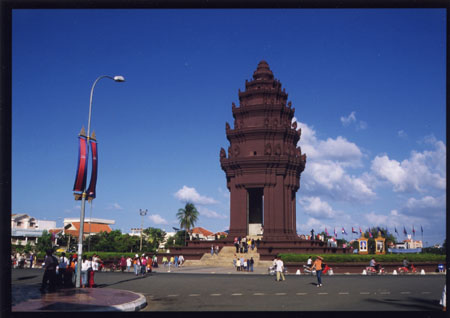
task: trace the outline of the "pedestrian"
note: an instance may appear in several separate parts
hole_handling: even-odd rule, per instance
[[[241,269],[241,262],[239,258],[237,258],[236,261],[236,267],[237,271],[240,271]]]
[[[314,240],[314,229],[312,229],[311,232],[311,240]]]
[[[237,258],[235,253],[234,255],[233,261],[233,265],[236,269],[236,258]]]
[[[56,257],[52,255],[52,251],[53,250],[49,249],[46,251],[46,255],[45,257],[43,267],[44,265],[44,273],[42,283],[40,288],[41,292],[45,292],[47,286],[49,286],[49,291],[55,291],[56,289],[57,278],[56,277],[56,268],[58,264],[58,260]]]
[[[322,282],[321,278],[322,270],[323,270],[322,265],[323,258],[321,256],[317,256],[317,257],[314,262],[311,269],[313,270],[314,268],[316,271],[317,278],[318,284],[317,282],[317,287],[321,287],[322,286]]]
[[[218,244],[215,248],[215,254],[218,255],[219,253],[219,248]]]
[[[179,257],[180,267],[184,264],[184,259],[183,255],[180,255]]]
[[[244,269],[244,259],[242,255],[240,258],[240,270],[243,271]]]
[[[260,239],[258,238],[256,242],[256,248],[259,248],[260,243]]]
[[[145,276],[146,272],[147,259],[145,258],[145,254],[142,254],[141,261],[141,275],[144,276]]]
[[[151,273],[152,271],[152,264],[151,257],[150,260],[148,256],[146,256],[147,269],[147,273]]]
[[[248,271],[248,263],[247,259],[244,259],[244,269],[243,267],[244,271]]]
[[[33,253],[30,253],[29,261],[30,263],[30,267],[28,268],[32,268],[33,266],[33,259],[34,261]]]
[[[253,272],[254,261],[252,256],[249,261],[250,271]]]
[[[239,251],[239,246],[238,239],[236,236],[234,239],[234,245],[236,249],[236,253],[240,252]]]
[[[138,254],[135,254],[135,256],[133,260],[134,272],[137,277],[138,275]]]
[[[178,265],[179,260],[177,254],[174,259],[175,268],[176,266],[178,269],[179,263]]]
[[[284,271],[284,264],[281,258],[277,257],[276,262],[276,280],[279,281],[280,281],[280,277],[283,282],[285,279],[283,271]]]
[[[127,272],[129,272],[132,264],[132,260],[131,257],[128,256],[126,260]]]
[[[252,251],[254,250],[255,246],[255,241],[252,237],[251,243],[251,247]]]
[[[89,287],[90,288],[94,287],[95,282],[94,281],[94,265],[95,263],[93,259],[94,259],[93,257],[89,257],[88,262],[89,268],[88,266],[87,275],[87,279],[88,279],[87,283]],[[97,268],[98,270],[98,267]]]
[[[69,260],[65,257],[65,253],[63,252],[62,252],[59,262],[59,270],[58,268],[59,273],[59,277],[58,281],[60,285],[64,286],[68,285],[67,284],[68,279],[67,268],[69,264]]]
[[[211,245],[211,256],[215,255],[214,254],[214,247],[215,246]]]
[[[127,266],[127,262],[124,256],[122,254],[121,258],[120,263],[122,273],[124,272]]]

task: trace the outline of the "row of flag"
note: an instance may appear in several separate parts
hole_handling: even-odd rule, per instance
[[[384,230],[377,226],[376,230],[380,232],[383,236],[387,235],[388,231],[388,229]],[[363,233],[361,227],[359,227],[359,233],[353,226],[351,232],[353,234],[358,234],[358,232],[361,236]],[[370,228],[367,230],[371,239],[373,236],[372,231],[376,229],[375,228],[374,226],[373,229]],[[347,235],[347,233],[344,227],[342,227],[341,231],[342,235]],[[407,231],[404,225],[403,228],[403,232],[405,236],[409,233]],[[328,231],[326,227],[325,229],[325,233],[327,236],[331,236]],[[412,231],[412,232],[414,236],[416,232],[413,224]],[[394,231],[397,235],[399,234],[396,227],[394,227]],[[334,236],[337,237],[336,227],[335,229],[334,227]],[[424,227],[420,226],[421,232],[423,236],[423,228]]]

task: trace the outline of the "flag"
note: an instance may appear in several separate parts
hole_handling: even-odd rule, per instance
[[[87,190],[88,200],[90,201],[96,197],[96,188],[97,176],[98,158],[97,147],[97,143],[95,139],[91,138],[90,143],[91,146],[92,162],[91,177],[88,189]]]
[[[359,228],[359,231],[362,236],[362,231],[360,226]]]
[[[398,232],[395,226],[395,233],[399,234],[398,233]]]
[[[405,237],[407,234],[407,232],[405,227],[404,228],[404,232],[403,230]]]
[[[328,236],[330,236],[327,230],[327,228],[325,228],[325,234]]]
[[[421,232],[423,236],[423,229],[421,225]]]
[[[88,164],[87,158],[88,146],[87,141],[85,136],[80,133],[79,138],[79,153],[77,170],[76,177],[73,189],[76,201],[81,199],[81,193],[85,190],[87,173],[87,162]]]
[[[383,235],[384,235],[384,231],[379,227],[377,227],[377,230]]]
[[[335,227],[334,230],[334,236],[337,237],[337,233]]]
[[[369,237],[372,238],[373,238],[373,237],[370,227],[368,231],[369,233]]]
[[[343,226],[342,228],[342,234],[347,235],[346,231],[345,230]]]
[[[412,230],[413,235],[415,235],[415,233],[414,224]]]
[[[355,230],[354,229],[352,226],[352,233],[358,234],[356,233],[359,233]]]

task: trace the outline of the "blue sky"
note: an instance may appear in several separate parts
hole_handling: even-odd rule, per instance
[[[82,126],[87,126],[90,88],[99,75],[123,75],[127,81],[119,84],[104,78],[95,87],[91,128],[97,133],[99,154],[99,173],[96,198],[93,204],[92,217],[115,219],[114,228],[127,232],[141,224],[139,209],[148,209],[145,225],[171,230],[178,225],[175,214],[188,200],[195,203],[200,212],[198,225],[214,231],[227,230],[229,225],[229,195],[224,172],[220,169],[219,150],[229,146],[225,133],[225,122],[233,123],[231,103],[239,105],[238,94],[261,60],[266,60],[274,74],[289,94],[302,135],[299,145],[308,158],[297,196],[297,232],[307,234],[313,227],[316,231],[356,227],[388,226],[390,231],[416,228],[416,238],[421,239],[420,226],[424,228],[424,241],[429,244],[442,243],[445,237],[446,203],[446,110],[445,106],[446,74],[446,14],[444,9],[248,10],[13,10],[13,31],[12,213],[26,213],[39,219],[56,220],[61,227],[63,218],[80,217],[80,202],[74,201],[72,192],[78,156],[78,134]]]

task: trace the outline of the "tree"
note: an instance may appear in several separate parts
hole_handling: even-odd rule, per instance
[[[42,233],[41,237],[38,238],[38,241],[36,245],[36,250],[40,252],[44,252],[48,250],[48,249],[52,249],[52,234],[50,233],[46,230],[45,229]]]
[[[180,208],[177,214],[176,215],[178,219],[180,222],[180,227],[188,232],[192,228],[190,227],[194,227],[196,222],[197,222],[199,213],[194,205],[194,204],[187,202],[184,209]],[[186,244],[186,235],[185,237],[185,246]]]
[[[146,247],[152,251],[157,249],[160,244],[164,241],[166,234],[166,232],[162,230],[157,228],[150,227],[148,228],[143,230],[143,232],[146,236],[145,242],[147,246]]]
[[[176,232],[175,236],[171,237],[168,241],[166,245],[166,249],[168,247],[180,246],[184,246],[185,244],[186,231],[185,230],[181,230]]]

